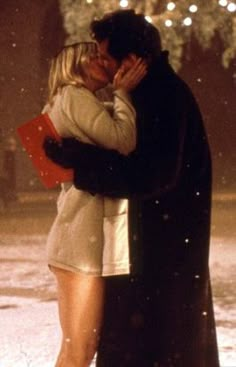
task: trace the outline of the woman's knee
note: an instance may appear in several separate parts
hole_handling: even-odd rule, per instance
[[[97,351],[99,342],[100,334],[99,336],[98,331],[94,330],[94,336],[90,338],[91,339],[87,341],[86,347],[86,351],[87,359],[88,361],[92,361],[93,358]]]
[[[63,348],[65,361],[66,360],[69,365],[74,366],[88,367],[93,359],[95,354],[97,350],[98,343],[98,339],[99,338],[95,337],[94,338],[90,338],[90,340],[86,340],[81,339],[76,341],[69,338],[64,339]]]

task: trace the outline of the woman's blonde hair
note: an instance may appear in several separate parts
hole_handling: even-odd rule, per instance
[[[63,86],[70,85],[75,85],[80,86],[84,85],[84,78],[87,77],[85,69],[87,63],[90,57],[97,53],[97,47],[95,42],[81,42],[66,46],[61,50],[57,56],[52,59],[49,73],[48,86],[48,103],[52,103],[53,99],[56,94]]]

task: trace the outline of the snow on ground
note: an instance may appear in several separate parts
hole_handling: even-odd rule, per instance
[[[55,282],[53,276],[49,270],[45,261],[45,244],[46,236],[26,236],[2,235],[0,243],[0,258],[1,268],[0,293],[0,367],[53,367],[60,344],[60,328],[58,320]]]
[[[215,238],[213,237],[211,241],[211,250],[210,265],[214,298],[214,306],[217,329],[217,335],[220,355],[221,367],[236,367],[236,340],[235,336],[236,324],[236,276],[235,278],[236,270],[236,246],[235,239],[219,238]]]
[[[1,231],[4,223],[4,233],[0,235],[0,261],[1,267],[0,290],[0,367],[53,367],[60,344],[60,328],[58,320],[55,284],[53,276],[48,269],[45,259],[45,246],[47,227],[42,230],[42,221],[38,222],[37,234],[29,234],[33,227],[23,217],[23,221],[17,218],[18,224],[16,228],[7,230],[14,222],[9,219],[3,223],[0,218]],[[219,235],[222,230],[213,228],[213,235],[211,241],[211,252],[210,263],[213,286],[216,322],[221,364],[222,367],[236,367],[236,341],[235,337],[236,317],[236,247],[233,226],[225,237]],[[223,222],[224,214],[220,208],[215,217],[218,224],[218,217]],[[52,210],[48,224],[49,227],[54,214]],[[229,222],[224,219],[224,223]]]
[[[48,269],[44,260],[45,242],[45,236],[20,237],[16,236],[2,236],[0,248],[1,250],[1,272],[0,287],[2,295],[0,299],[0,322],[1,326],[0,339],[0,367],[52,367],[55,360],[60,338],[60,329],[57,320],[57,310],[55,284],[52,276]]]

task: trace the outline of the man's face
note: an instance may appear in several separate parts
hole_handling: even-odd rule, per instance
[[[97,42],[99,56],[100,62],[106,71],[107,74],[110,82],[112,82],[115,75],[120,66],[121,63],[109,54],[108,50],[108,46],[109,40],[106,39],[98,43]]]

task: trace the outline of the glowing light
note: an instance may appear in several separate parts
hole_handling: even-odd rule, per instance
[[[145,19],[150,23],[152,23],[152,18],[149,16],[145,16]]]
[[[227,6],[228,2],[227,0],[219,0],[219,5],[221,5],[223,7]]]
[[[124,8],[128,7],[129,3],[128,0],[121,0],[120,3],[120,7]]]
[[[87,0],[87,3],[91,4],[92,2],[93,4],[93,0]]]
[[[176,6],[174,2],[169,2],[167,5],[167,9],[170,11],[174,10]]]
[[[173,24],[172,20],[168,19],[165,21],[165,26],[167,27],[171,27]]]
[[[184,25],[187,26],[191,26],[192,24],[192,19],[190,17],[186,17],[183,21]]]
[[[197,5],[194,4],[190,6],[189,9],[190,12],[195,13],[199,10],[198,9]]]
[[[235,4],[231,2],[231,3],[228,4],[227,9],[229,12],[235,12],[236,10],[236,4]]]

